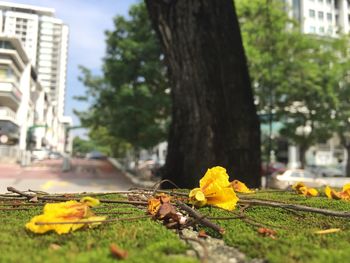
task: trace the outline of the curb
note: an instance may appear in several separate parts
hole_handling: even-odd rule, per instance
[[[126,169],[114,158],[110,158],[109,156],[108,160],[114,167],[122,171],[124,174],[133,184],[138,185],[142,187],[150,188],[154,186],[155,184],[155,182],[147,181],[140,180],[130,173],[126,171]]]

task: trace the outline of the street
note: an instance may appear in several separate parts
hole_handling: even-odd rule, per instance
[[[134,185],[122,172],[114,167],[108,160],[103,160],[71,159],[71,169],[66,172],[62,172],[63,159],[57,160],[45,160],[36,162],[27,167],[21,167],[16,164],[0,164],[0,193],[6,193],[8,186],[12,186],[20,190],[38,190],[53,193],[88,192],[100,192],[126,190]]]

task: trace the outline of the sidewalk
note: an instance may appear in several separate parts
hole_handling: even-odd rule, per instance
[[[38,190],[53,193],[98,192],[104,192],[126,190],[136,185],[120,170],[107,161],[78,159],[72,159],[72,169],[67,172],[62,172],[62,168],[63,160],[47,160],[35,163],[25,168],[15,164],[0,164],[0,193],[6,193],[8,186],[12,186],[20,190]]]

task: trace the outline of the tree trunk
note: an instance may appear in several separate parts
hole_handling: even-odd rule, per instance
[[[344,148],[346,148],[347,154],[346,169],[346,176],[349,177],[350,177],[350,145],[348,145]]]
[[[191,188],[199,185],[199,180],[210,167],[219,165],[226,168],[231,179],[238,179],[243,181],[251,187],[260,187],[260,133],[259,122],[256,112],[238,22],[232,0],[145,0],[151,19],[161,41],[168,64],[169,73],[172,86],[172,101],[173,105],[172,118],[168,143],[168,153],[163,173],[163,178],[171,180],[181,187]]]
[[[306,152],[308,148],[308,147],[301,145],[299,150],[300,160],[300,165],[302,169],[304,169],[306,164]]]

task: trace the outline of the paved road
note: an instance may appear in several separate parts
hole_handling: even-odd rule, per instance
[[[30,166],[23,168],[14,164],[0,164],[0,193],[5,193],[8,186],[12,186],[20,190],[39,190],[51,193],[78,192],[100,192],[126,190],[133,186],[131,182],[121,171],[117,169],[110,163],[104,160],[71,159],[72,169],[67,172],[62,172],[63,160],[46,160],[34,163]]]

